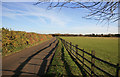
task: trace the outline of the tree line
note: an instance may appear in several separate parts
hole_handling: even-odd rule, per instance
[[[91,37],[120,37],[120,34],[93,34],[95,33],[91,34],[84,34],[86,35],[80,34],[61,34],[57,33],[59,34],[50,34],[53,36],[78,36]]]

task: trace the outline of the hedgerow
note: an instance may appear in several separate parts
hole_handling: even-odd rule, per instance
[[[41,42],[49,39],[52,38],[52,35],[40,34],[34,33],[30,33],[22,31],[15,31],[3,28],[2,29],[2,55],[4,56],[10,53],[15,52],[22,49],[27,47],[32,46]]]

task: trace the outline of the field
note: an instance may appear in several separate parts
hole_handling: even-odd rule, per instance
[[[95,55],[100,58],[112,63],[116,64],[118,59],[118,38],[113,38],[109,37],[111,38],[105,37],[61,37],[67,41],[71,42],[75,45],[76,43],[79,47],[80,48],[84,48],[86,51],[91,52],[89,51],[94,50],[95,51]]]
[[[93,50],[95,51],[95,56],[104,60],[111,63],[116,64],[118,63],[118,38],[106,37],[62,37],[60,38],[64,39],[69,42],[72,42],[73,45],[77,45],[76,44],[80,47],[79,48],[83,49],[83,47],[85,51],[90,52]],[[111,67],[108,66],[110,65],[107,65],[98,61],[95,61],[95,64],[105,70],[109,72],[114,75],[116,70],[117,69],[115,69]],[[101,75],[103,75],[103,73],[99,71],[96,70],[97,73]],[[90,59],[86,54],[85,56],[89,59]],[[88,65],[90,66],[89,63]],[[79,52],[80,54],[80,51]]]

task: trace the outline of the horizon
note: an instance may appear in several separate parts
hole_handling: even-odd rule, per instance
[[[46,4],[32,5],[36,2],[2,2],[2,22],[3,26],[2,27],[8,28],[16,31],[20,31],[33,32],[43,34],[53,34],[57,33],[66,34],[90,34],[94,33],[95,34],[118,34],[118,22],[112,23],[109,25],[100,24],[100,23],[97,25],[96,26],[97,22],[96,20],[88,20],[81,17],[83,17],[88,14],[86,9],[80,9],[62,8],[60,11],[60,8],[55,8],[48,10],[45,8],[49,5]]]
[[[69,34],[74,35],[78,35],[82,34],[83,35],[96,34],[96,33],[88,33],[84,34],[80,33],[74,34],[76,33],[50,33],[52,34]],[[114,34],[120,34],[120,33],[103,33],[104,34],[102,35]],[[25,31],[21,31],[21,32],[34,33],[38,34],[42,34],[42,33],[30,32]],[[18,31],[18,30],[14,30],[6,28],[4,29],[8,29],[10,31]],[[99,35],[103,34],[101,33],[97,33]],[[3,27],[1,28],[0,29],[5,28]],[[49,34],[49,33],[45,33],[48,34]],[[19,31],[20,31],[21,30],[19,30]]]

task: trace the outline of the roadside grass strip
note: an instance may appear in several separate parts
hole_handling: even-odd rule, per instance
[[[75,77],[76,76],[77,77],[82,75],[80,69],[78,67],[71,58],[67,51],[60,40],[59,39],[59,43],[54,56],[52,62],[49,67],[47,74],[51,75],[55,75],[57,77],[64,76],[68,77],[67,76],[69,77],[72,76],[70,77],[74,76]]]

